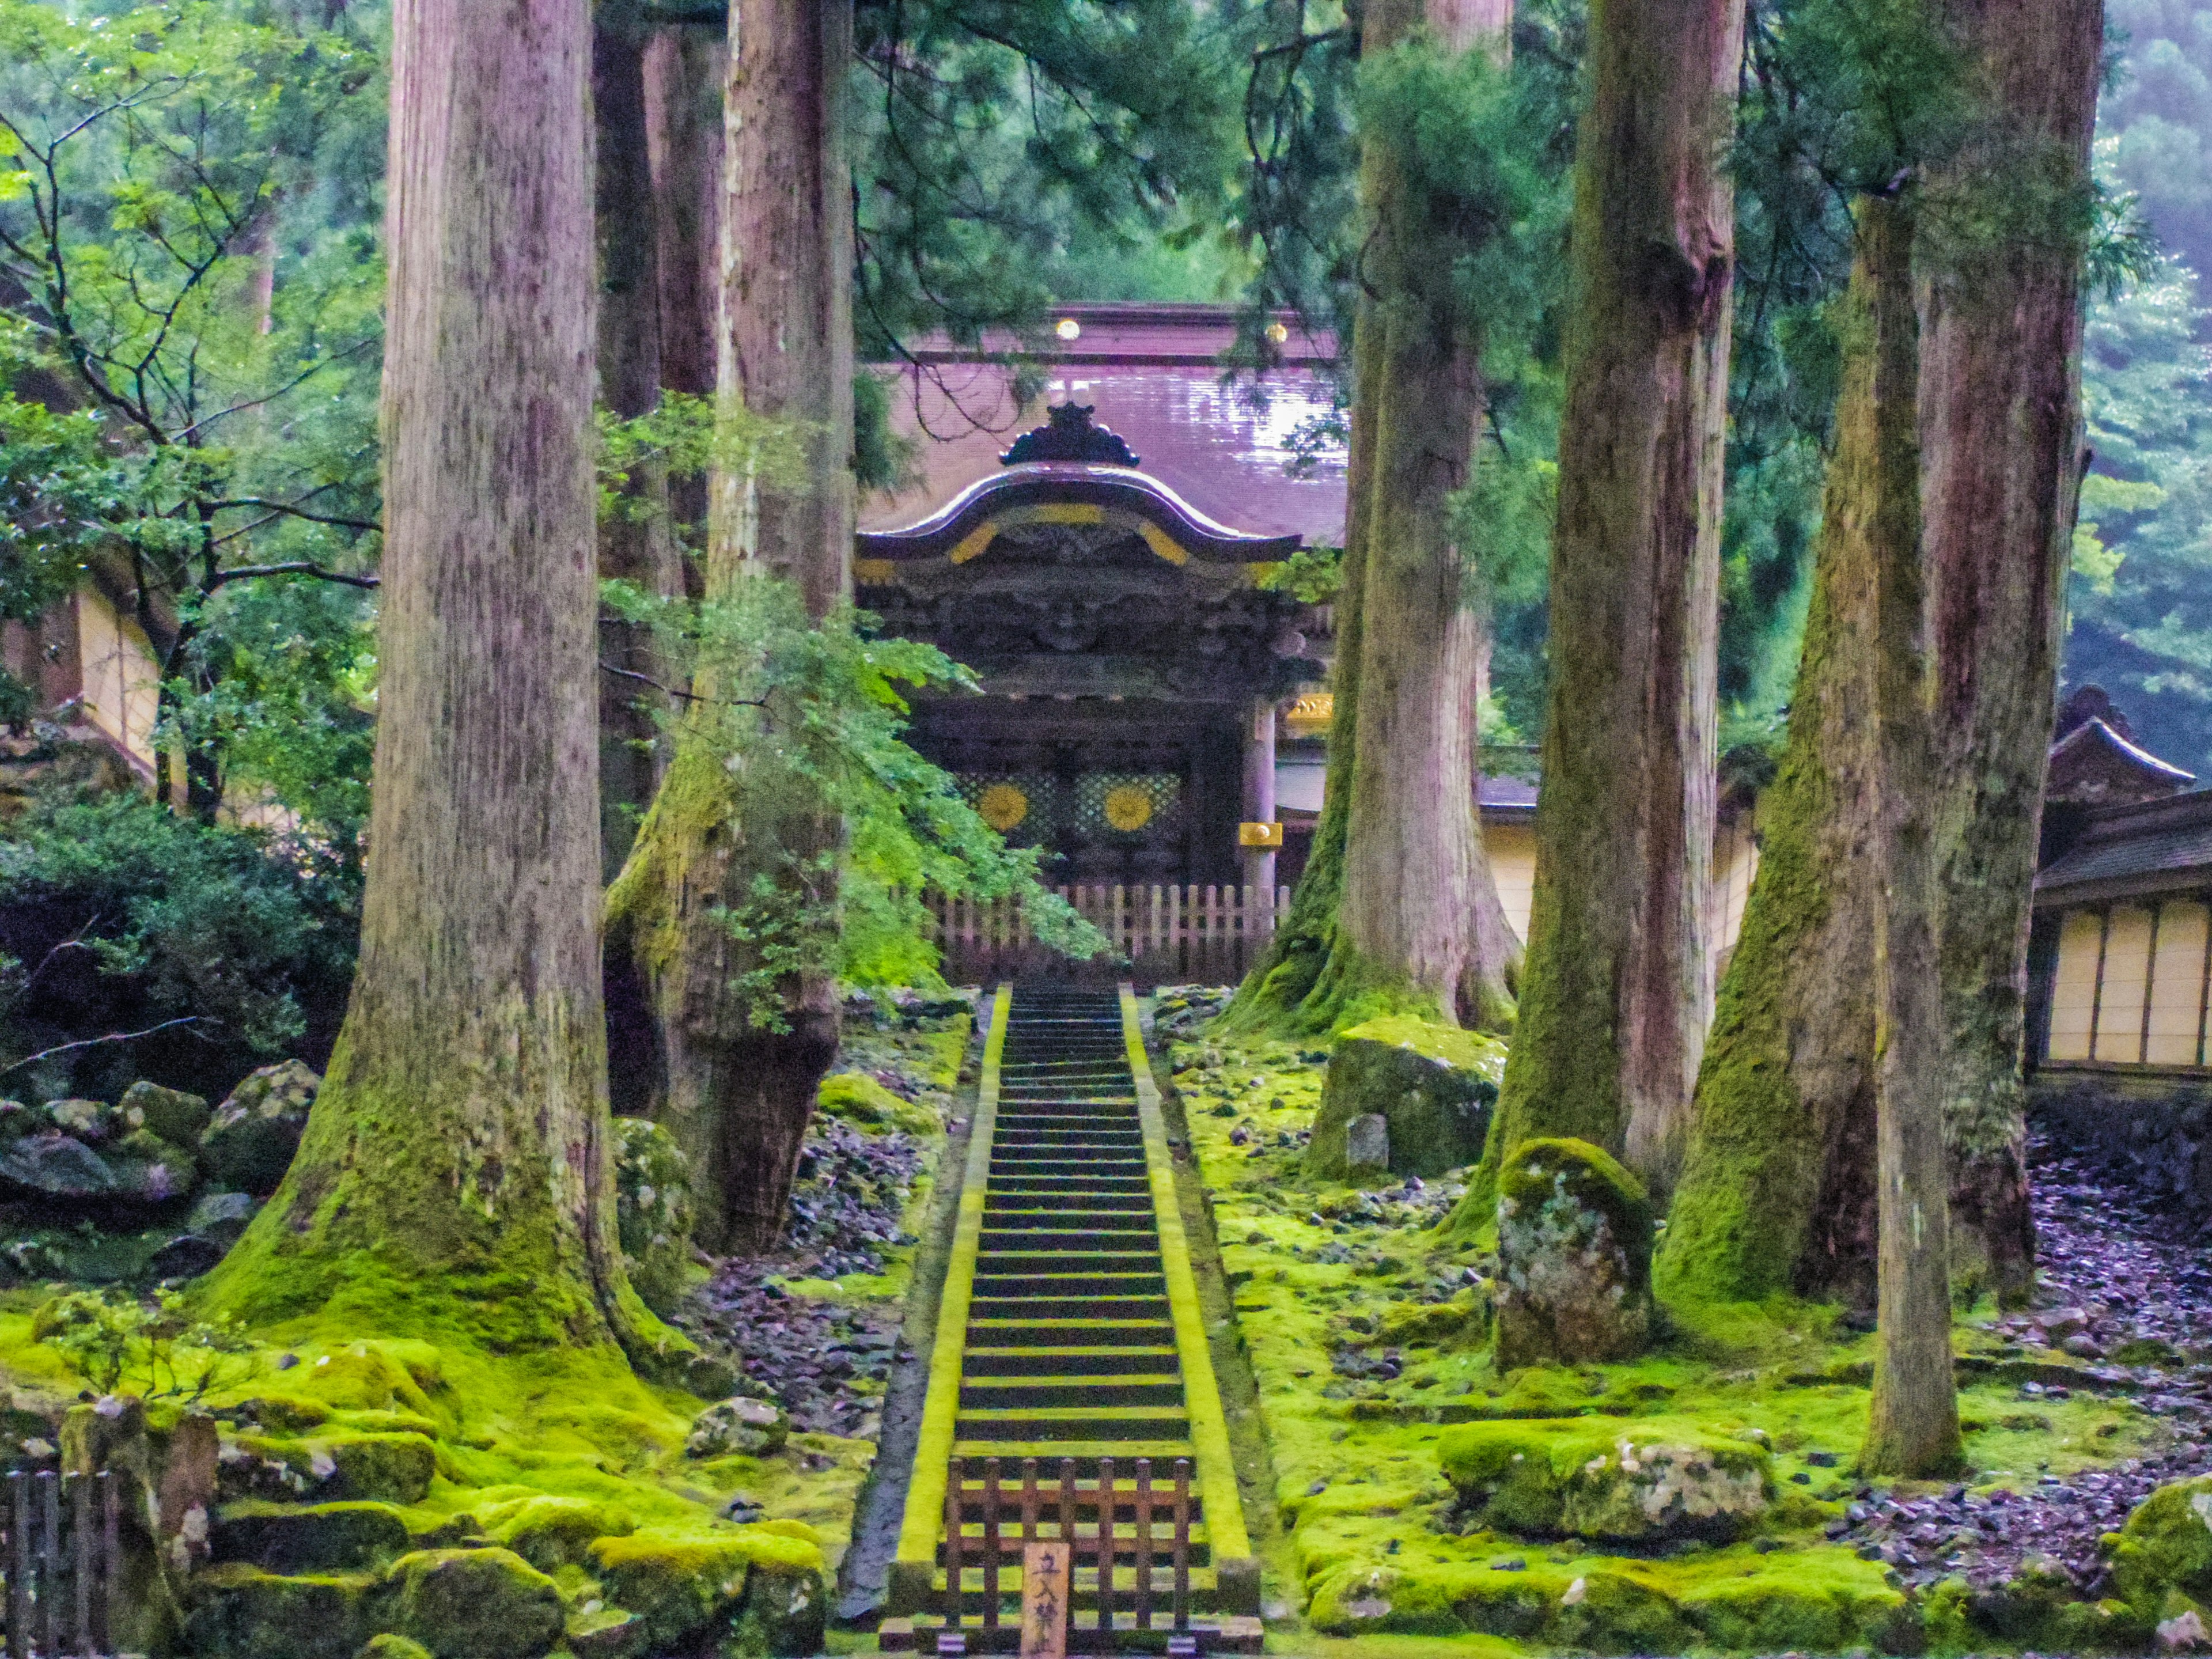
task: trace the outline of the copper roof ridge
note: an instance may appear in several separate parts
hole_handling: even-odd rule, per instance
[[[1167,483],[1135,468],[1090,462],[1034,462],[1012,464],[967,486],[942,507],[906,527],[858,532],[857,550],[862,557],[909,562],[946,555],[969,532],[1002,510],[1054,502],[1083,504],[1117,509],[1147,520],[1201,557],[1225,562],[1262,562],[1286,559],[1304,544],[1301,535],[1260,536],[1226,526],[1193,507]]]

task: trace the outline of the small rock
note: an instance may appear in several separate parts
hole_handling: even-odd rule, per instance
[[[222,1188],[264,1196],[276,1190],[294,1156],[322,1079],[300,1061],[289,1060],[251,1073],[216,1109],[200,1141],[201,1152],[213,1182]]]
[[[781,1449],[788,1438],[788,1422],[781,1410],[769,1401],[738,1395],[707,1407],[696,1419],[686,1443],[686,1455],[698,1459],[734,1453],[750,1455],[763,1455]]]

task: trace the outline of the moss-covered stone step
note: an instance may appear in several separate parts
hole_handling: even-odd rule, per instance
[[[1060,1347],[978,1347],[969,1344],[967,1374],[975,1379],[990,1376],[1117,1376],[1133,1371],[1175,1375],[1175,1348],[1164,1342],[1115,1346],[1109,1343],[1069,1343]]]
[[[1098,1296],[1072,1297],[975,1297],[970,1304],[972,1317],[994,1321],[1030,1319],[1079,1322],[1094,1314],[1101,1320],[1119,1321],[1139,1318],[1166,1322],[1170,1316],[1165,1296]]]
[[[380,1568],[414,1548],[414,1535],[401,1509],[389,1504],[357,1501],[290,1506],[264,1500],[244,1500],[222,1506],[215,1519],[209,1540],[215,1562],[250,1565],[279,1575],[344,1572]]]
[[[1000,1298],[1049,1298],[1053,1301],[1065,1301],[1072,1297],[1155,1297],[1166,1291],[1166,1274],[975,1274],[975,1295]]]
[[[981,1442],[1145,1441],[1188,1437],[1188,1413],[1182,1405],[1137,1407],[1107,1406],[1041,1408],[1008,1407],[969,1409],[963,1404],[957,1417],[956,1432],[960,1439]]]
[[[1072,1460],[1079,1480],[1096,1480],[1102,1459],[1112,1459],[1117,1470],[1127,1473],[1137,1458],[1150,1458],[1158,1479],[1171,1469],[1176,1460],[1193,1457],[1193,1447],[1186,1438],[1164,1438],[1150,1441],[1100,1440],[981,1440],[962,1437],[953,1441],[954,1458],[1000,1457],[1004,1468],[1018,1471],[1021,1458],[1032,1455],[1039,1459],[1041,1470],[1048,1463],[1056,1474],[1061,1460]]]
[[[1036,1275],[1040,1280],[1051,1275],[1157,1274],[1161,1259],[1157,1243],[1140,1235],[1118,1235],[1111,1242],[1120,1245],[1123,1240],[1143,1241],[1142,1247],[1082,1249],[1050,1248],[1054,1236],[1044,1235],[1041,1249],[1036,1234],[987,1233],[976,1267],[979,1279],[993,1275]]]
[[[1084,1200],[1084,1207],[1010,1207],[1004,1205],[985,1206],[985,1229],[988,1236],[1017,1233],[1042,1237],[1048,1242],[1059,1242],[1067,1233],[1150,1236],[1157,1232],[1149,1211],[1132,1205],[1122,1207],[1095,1207],[1095,1200]]]
[[[1033,1317],[972,1317],[966,1332],[970,1352],[1002,1347],[1040,1347],[1099,1348],[1172,1346],[1172,1327],[1165,1318],[1085,1317],[1056,1318],[1041,1316]]]
[[[1034,1191],[1020,1188],[998,1190],[987,1196],[985,1210],[986,1224],[1065,1225],[1078,1228],[1124,1224],[1143,1227],[1151,1225],[1149,1193],[1138,1186],[1096,1188],[1087,1185],[1073,1190],[1048,1187]]]
[[[1089,1402],[1121,1407],[1181,1407],[1183,1382],[1173,1368],[1163,1372],[1015,1376],[969,1376],[964,1379],[960,1397],[963,1410],[1009,1407],[1046,1408],[1072,1407]]]
[[[1736,1539],[1755,1532],[1766,1517],[1775,1491],[1769,1455],[1758,1444],[1717,1435],[1689,1420],[1652,1418],[1617,1420],[1578,1418],[1475,1423],[1451,1429],[1438,1443],[1438,1460],[1465,1510],[1497,1531],[1527,1536],[1571,1536],[1621,1542],[1663,1542],[1681,1538]]]

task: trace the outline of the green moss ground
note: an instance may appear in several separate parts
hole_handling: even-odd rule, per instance
[[[850,1538],[856,1499],[875,1456],[873,1442],[799,1432],[775,1455],[691,1459],[684,1444],[703,1399],[641,1379],[615,1348],[535,1347],[497,1353],[459,1331],[370,1337],[348,1318],[323,1312],[265,1325],[203,1402],[222,1426],[228,1491],[253,1480],[257,1494],[290,1502],[355,1499],[391,1504],[420,1547],[472,1536],[504,1545],[551,1577],[572,1619],[594,1616],[625,1572],[644,1584],[652,1564],[712,1558],[770,1571],[833,1574]],[[83,1385],[53,1346],[33,1338],[36,1310],[73,1283],[54,1281],[0,1291],[0,1382],[20,1405],[56,1417]],[[957,1085],[969,1041],[964,1020],[941,1032],[862,1032],[842,1063],[855,1069],[894,1066],[948,1094]],[[907,1293],[915,1246],[885,1251],[884,1273],[783,1284],[791,1297],[896,1305]],[[897,1127],[924,1139],[933,1162],[944,1138],[936,1116],[902,1103]],[[931,1194],[927,1174],[908,1194],[901,1237],[917,1234]],[[757,1503],[764,1518],[743,1526],[722,1518],[723,1508],[741,1493]],[[157,1432],[183,1411],[180,1401],[155,1395],[150,1414]],[[422,1297],[397,1286],[388,1310],[397,1322]],[[349,1307],[376,1312],[357,1285]],[[879,1089],[857,1091],[872,1108]]]
[[[1318,1103],[1322,1056],[1293,1043],[1210,1040],[1174,1045],[1175,1080],[1212,1210],[1240,1337],[1255,1376],[1274,1480],[1274,1527],[1253,1516],[1267,1565],[1273,1650],[1362,1658],[1525,1649],[1638,1651],[1942,1646],[1941,1634],[1905,1629],[1916,1616],[1887,1570],[1825,1537],[1861,1489],[1850,1468],[1865,1429],[1873,1340],[1838,1328],[1835,1310],[1786,1302],[1674,1310],[1659,1350],[1630,1364],[1497,1372],[1489,1344],[1487,1243],[1436,1229],[1460,1193],[1453,1179],[1368,1195],[1310,1180],[1296,1141]],[[1439,1443],[1455,1422],[1584,1416],[1762,1442],[1771,1450],[1778,1498],[1759,1537],[1728,1546],[1690,1542],[1645,1554],[1608,1554],[1583,1543],[1467,1531],[1438,1462]],[[2013,1382],[1966,1386],[1960,1396],[1974,1485],[2021,1487],[2141,1452],[2154,1431],[2128,1402],[2076,1389],[2069,1399],[2021,1401]],[[1975,1320],[1959,1328],[1961,1354],[2008,1355]]]

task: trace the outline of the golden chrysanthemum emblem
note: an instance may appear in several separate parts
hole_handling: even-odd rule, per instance
[[[1115,831],[1128,833],[1142,830],[1153,818],[1154,805],[1151,792],[1139,785],[1127,783],[1115,786],[1106,792],[1103,805],[1106,822]]]
[[[991,784],[981,794],[977,810],[987,824],[1001,834],[1010,832],[1022,823],[1030,813],[1030,801],[1024,792],[1017,786],[1007,781]]]

